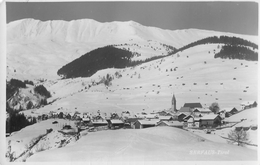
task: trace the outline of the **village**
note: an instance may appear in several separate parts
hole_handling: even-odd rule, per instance
[[[105,130],[112,129],[110,130],[121,129],[142,129],[151,127],[162,126],[174,127],[182,129],[196,129],[203,130],[207,133],[211,133],[212,130],[220,129],[234,126],[235,125],[243,121],[229,121],[228,118],[233,115],[241,112],[248,109],[252,108],[257,107],[257,101],[248,101],[240,103],[240,108],[235,107],[223,108],[220,109],[215,113],[207,107],[203,107],[201,103],[186,103],[178,110],[176,110],[176,101],[175,96],[172,102],[172,107],[168,110],[164,110],[156,112],[148,113],[144,111],[136,114],[132,114],[128,111],[124,111],[120,114],[115,112],[110,114],[102,113],[98,110],[96,114],[85,112],[86,113],[72,112],[68,113],[66,112],[62,112],[62,109],[58,110],[61,112],[55,112],[51,111],[50,113],[46,114],[39,115],[36,120],[39,122],[50,119],[65,119],[68,124],[62,126],[63,133],[73,133],[77,134],[83,131],[92,132]],[[73,121],[76,125],[76,129],[68,123],[73,123]],[[32,116],[27,116],[27,120],[32,120]],[[53,124],[57,124],[58,122],[54,120]]]

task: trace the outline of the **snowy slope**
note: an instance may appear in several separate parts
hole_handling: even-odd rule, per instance
[[[43,121],[32,125],[22,129],[22,130],[15,132],[13,132],[11,136],[6,138],[6,146],[10,140],[11,152],[15,152],[15,156],[17,157],[23,153],[28,147],[33,140],[34,139],[46,133],[46,129],[53,129],[53,131],[61,130],[63,126],[68,124],[75,128],[74,122],[61,119],[48,119],[50,120]],[[58,139],[55,139],[50,142],[53,146],[57,144],[52,144]],[[51,123],[55,121],[59,121],[58,122],[57,124],[53,124]]]
[[[204,140],[189,132],[177,128],[167,127],[156,127],[154,128],[150,128],[138,130],[117,130],[115,131],[111,130],[107,131],[95,132],[83,137],[74,145],[59,149],[55,149],[45,152],[40,152],[27,159],[28,162],[33,162],[37,161],[41,162],[50,161],[83,161],[87,162],[98,161],[122,161],[127,162],[132,161],[170,161],[212,160],[254,160],[258,159],[256,151],[226,144],[215,143]],[[195,154],[194,151],[201,151],[206,153]]]
[[[175,93],[177,104],[177,109],[181,108],[186,102],[199,102],[205,107],[209,106],[212,102],[218,102],[221,107],[237,107],[245,100],[257,100],[257,91],[258,87],[257,80],[258,75],[257,73],[258,63],[254,61],[219,59],[214,58],[213,50],[218,51],[217,45],[201,45],[189,49],[179,53],[179,57],[175,55],[153,61],[134,67],[122,69],[107,69],[99,71],[91,77],[85,78],[68,79],[45,83],[46,88],[52,92],[52,97],[48,101],[56,100],[56,101],[40,109],[32,110],[41,113],[47,113],[52,110],[55,111],[59,108],[63,107],[67,111],[91,112],[96,113],[98,109],[102,112],[119,112],[127,110],[135,113],[144,110],[150,112],[157,110],[167,109],[171,107],[171,102],[172,94]],[[114,76],[117,71],[123,76],[120,78],[114,78],[110,87],[106,88],[104,84],[92,85],[95,82],[99,82],[101,78],[109,74]],[[31,110],[24,113],[31,115]]]
[[[180,30],[173,31],[160,29],[155,27],[146,27],[133,21],[123,22],[113,22],[101,23],[94,20],[88,19],[77,20],[68,22],[64,21],[48,21],[44,22],[32,19],[25,19],[7,23],[7,78],[9,79],[13,77],[24,79],[38,79],[40,78],[55,79],[59,78],[56,73],[59,68],[91,50],[108,45],[115,44],[124,44],[139,43],[142,45],[148,45],[150,40],[152,41],[152,46],[157,48],[159,43],[170,45],[176,48],[179,48],[187,44],[201,39],[206,37],[224,35],[241,37],[257,44],[257,37],[211,31],[201,30],[196,29]],[[143,47],[144,48],[136,50],[145,57],[166,54],[164,50],[156,52]],[[129,49],[135,49],[131,45]]]

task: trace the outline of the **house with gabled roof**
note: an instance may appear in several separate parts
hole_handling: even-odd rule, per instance
[[[88,124],[91,126],[97,127],[102,126],[108,126],[108,122],[105,120],[90,120],[92,121]]]
[[[125,127],[124,126],[124,122],[122,120],[116,119],[112,119],[108,121],[108,127],[112,129],[117,129]]]
[[[134,129],[141,129],[145,128],[154,127],[157,125],[158,121],[150,120],[138,120],[132,125],[134,125]]]
[[[139,118],[134,115],[127,117],[124,119],[124,121],[126,128],[133,128],[134,126],[133,125],[137,120],[141,120],[143,118]]]
[[[187,122],[187,126],[190,128],[195,127],[194,118],[193,117],[189,117],[187,121],[185,122]]]
[[[220,116],[216,114],[211,114],[207,115],[204,115],[204,116],[200,118],[200,127],[218,127],[216,126],[221,125],[221,120],[222,120]]]
[[[184,122],[189,120],[191,118],[195,118],[191,115],[187,115],[189,116],[185,116],[183,119]]]

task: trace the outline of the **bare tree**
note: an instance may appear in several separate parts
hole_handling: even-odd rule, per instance
[[[249,134],[245,131],[243,129],[239,130],[234,129],[236,130],[231,130],[228,135],[229,141],[228,139],[228,143],[237,144],[239,146],[244,146],[245,144],[250,142],[249,139]]]

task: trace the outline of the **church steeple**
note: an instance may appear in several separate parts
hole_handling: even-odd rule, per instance
[[[174,94],[173,92],[172,103],[171,107],[172,111],[176,112],[177,111],[176,106],[176,99]]]

